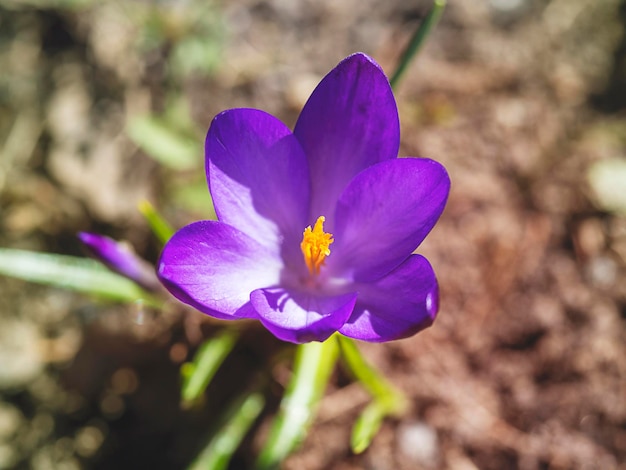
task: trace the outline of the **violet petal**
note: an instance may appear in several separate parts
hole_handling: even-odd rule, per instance
[[[233,319],[256,316],[249,303],[250,292],[259,288],[276,284],[279,280],[282,263],[276,255],[242,232],[224,223],[213,221],[200,221],[191,224],[176,232],[165,246],[159,260],[157,273],[161,281],[172,294],[181,301],[192,306],[201,311],[217,318],[226,319]]]
[[[394,97],[387,78],[378,64],[365,54],[357,53],[346,58],[327,74],[314,91],[305,105],[295,126],[294,133],[300,142],[308,159],[311,174],[312,192],[310,219],[308,223],[312,223],[320,215],[326,216],[328,229],[332,230],[335,203],[342,190],[356,174],[375,163],[397,157],[400,133],[398,113]]]
[[[339,274],[351,276],[357,281],[371,281],[381,277],[396,267],[413,252],[431,230],[443,211],[449,193],[450,181],[445,168],[434,160],[417,158],[401,158],[381,163],[365,170],[354,179],[340,196],[336,211],[335,242],[331,248],[332,253],[327,260],[328,267]]]
[[[287,253],[285,259],[292,260],[300,258],[299,245],[307,220],[309,201],[309,177],[307,161],[298,141],[284,124],[274,117],[262,111],[251,109],[231,109],[216,116],[211,125],[206,138],[206,170],[213,201],[219,220],[236,228],[268,248],[279,249],[282,244]]]
[[[126,244],[99,234],[84,232],[79,232],[78,237],[88,251],[90,255],[97,259],[113,271],[135,282],[142,287],[153,292],[160,290],[160,285],[155,273],[154,267],[140,257]]]
[[[409,337],[432,324],[438,311],[438,285],[432,268],[427,260],[419,255],[413,255],[396,269],[375,283],[360,285],[358,301],[351,317],[338,331],[346,336],[368,342],[384,342]]]
[[[318,296],[314,294],[294,291],[280,287],[272,287],[253,291],[250,296],[251,302],[264,326],[273,334],[280,339],[295,343],[303,343],[313,341],[324,341],[341,327],[351,314],[357,297],[356,293],[351,293],[334,296]]]

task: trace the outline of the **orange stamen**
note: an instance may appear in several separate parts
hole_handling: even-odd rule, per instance
[[[307,266],[311,274],[318,275],[321,267],[324,263],[326,257],[330,255],[329,245],[334,242],[332,234],[323,232],[323,225],[325,221],[325,216],[319,216],[313,228],[309,226],[303,231],[303,238],[300,246]]]

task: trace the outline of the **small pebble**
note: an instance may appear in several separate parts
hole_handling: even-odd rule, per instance
[[[398,431],[398,444],[400,452],[413,461],[426,467],[435,467],[438,461],[439,449],[438,438],[435,430],[428,425],[422,422],[413,422],[401,425]]]
[[[598,287],[606,288],[612,286],[616,281],[618,273],[618,267],[616,262],[611,258],[607,256],[598,256],[591,260],[586,269],[586,273],[592,284]]]

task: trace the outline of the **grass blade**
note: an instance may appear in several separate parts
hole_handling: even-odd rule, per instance
[[[152,204],[148,200],[144,200],[139,203],[139,210],[148,223],[153,233],[162,244],[164,244],[171,238],[174,233],[174,229],[170,225],[156,210]]]
[[[182,369],[183,381],[181,392],[181,398],[183,406],[187,407],[193,404],[204,392],[213,377],[234,346],[239,335],[233,330],[224,330],[216,336],[205,341],[198,350],[192,362],[184,364]]]
[[[224,424],[215,434],[187,470],[226,470],[231,458],[250,428],[254,423],[263,409],[265,401],[262,395],[258,393],[250,393],[245,395],[231,406],[222,418]]]
[[[430,32],[438,22],[442,14],[447,0],[435,0],[433,6],[410,40],[405,50],[395,71],[390,80],[391,87],[395,89],[401,77],[411,61],[417,54],[423,45]]]

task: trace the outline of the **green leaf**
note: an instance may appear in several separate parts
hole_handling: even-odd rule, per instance
[[[191,169],[198,166],[200,162],[201,148],[196,140],[176,132],[162,120],[153,116],[140,116],[129,119],[126,130],[129,136],[145,153],[167,167],[177,170]]]
[[[221,418],[223,424],[190,466],[187,470],[226,470],[232,456],[249,430],[256,420],[264,407],[265,401],[262,395],[258,393],[248,393],[234,403]]]
[[[611,159],[601,160],[593,164],[590,169],[588,175],[590,184],[595,194],[599,206],[605,210],[622,214],[626,214],[626,158],[609,158]]]
[[[184,364],[182,370],[183,380],[181,392],[181,397],[183,406],[189,406],[201,396],[217,371],[234,346],[238,337],[238,333],[233,330],[226,329],[214,337],[209,339],[202,344],[198,350],[192,362]]]
[[[145,200],[139,203],[139,210],[147,221],[153,233],[162,244],[164,244],[171,238],[174,233],[174,229],[169,224],[156,210],[152,204],[149,201]]]
[[[292,452],[297,448],[304,438],[314,418],[318,403],[322,398],[331,374],[337,361],[338,353],[337,342],[334,336],[322,343],[313,342],[299,345],[296,350],[293,374],[283,397],[278,414],[274,421],[267,441],[257,461],[257,469],[262,470],[275,469]]]
[[[98,262],[90,259],[54,254],[41,253],[12,249],[0,248],[0,274],[33,282],[55,286],[82,292],[118,301],[132,302],[143,299],[147,305],[160,306],[160,302],[138,286],[134,282],[110,271]]]

